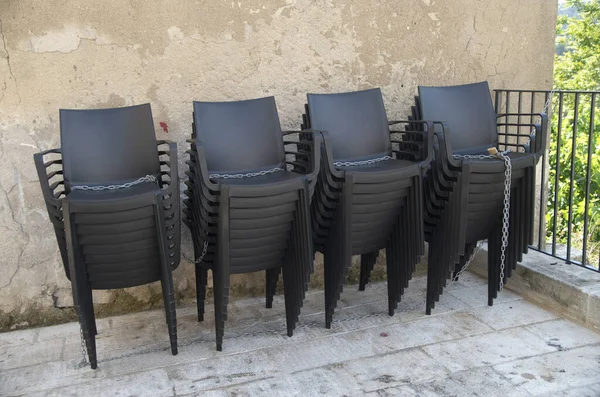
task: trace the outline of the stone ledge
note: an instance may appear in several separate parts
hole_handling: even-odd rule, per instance
[[[530,250],[528,254],[524,255],[523,262],[518,265],[506,287],[512,291],[533,302],[596,331],[600,333],[600,274],[560,260],[536,251]],[[469,271],[487,278],[487,246],[484,245],[469,267]]]

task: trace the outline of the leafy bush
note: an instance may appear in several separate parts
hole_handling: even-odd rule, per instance
[[[564,94],[562,114],[560,143],[558,140],[559,115],[558,94],[555,93],[551,124],[549,156],[549,183],[551,187],[548,196],[548,210],[546,216],[548,228],[548,238],[552,238],[552,227],[554,219],[554,185],[557,163],[559,167],[556,230],[557,243],[567,244],[569,220],[568,213],[571,190],[573,207],[572,222],[572,246],[581,248],[585,237],[587,246],[588,258],[587,262],[597,267],[600,244],[600,123],[596,122],[600,115],[600,94],[596,94],[595,113],[595,120],[590,120],[592,115],[591,94],[580,94],[577,108],[578,112],[576,123],[575,144],[573,145],[575,94]],[[554,74],[554,87],[558,90],[600,90],[600,0],[568,0],[566,4],[577,11],[575,16],[561,15],[557,21],[557,45],[564,51],[555,57]],[[589,223],[587,236],[583,236],[586,196],[586,189],[589,195],[588,212]],[[589,191],[586,185],[586,177],[588,165],[588,150],[591,146]],[[571,188],[571,174],[573,174],[574,182]],[[588,134],[592,123],[592,135]]]

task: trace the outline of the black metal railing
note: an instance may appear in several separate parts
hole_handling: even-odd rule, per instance
[[[497,113],[547,113],[549,118],[548,139],[548,147],[538,166],[536,193],[535,236],[531,248],[558,258],[596,271],[600,271],[600,123],[596,118],[599,102],[600,91],[572,91],[514,90],[500,89],[495,91],[495,105]],[[514,143],[527,143],[530,132],[530,128],[510,127]],[[536,116],[514,116],[516,123],[522,123],[524,117],[532,124],[538,121]],[[509,133],[509,125],[501,127]]]

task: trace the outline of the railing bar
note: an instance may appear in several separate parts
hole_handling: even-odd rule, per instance
[[[546,175],[546,148],[543,148],[541,160],[542,164],[541,176],[540,201],[539,216],[538,239],[538,245],[541,249],[543,240],[544,242],[544,249],[546,249],[545,238],[544,224],[545,217],[544,210],[545,208],[543,198],[544,200],[544,194],[546,191],[546,183],[545,179]],[[547,103],[549,95],[550,94],[545,92],[543,104]],[[535,112],[534,111],[534,101],[532,101],[532,108],[531,113]],[[544,111],[544,109],[541,110]]]
[[[540,185],[541,187],[539,194],[539,198],[540,208],[538,222],[538,247],[542,250],[543,217],[542,219],[543,214],[542,212],[543,208],[542,201],[543,197],[544,181],[544,174],[545,154],[543,151],[542,154],[541,160],[542,166],[541,181]],[[530,124],[533,124],[534,120],[533,114],[535,110],[536,93],[532,91],[531,96],[530,115]]]
[[[510,113],[510,93],[508,92],[506,92],[506,113]],[[506,144],[508,139],[505,135],[504,139],[504,143]],[[505,126],[505,133],[508,133],[508,126]],[[510,117],[507,117],[507,122],[509,118]]]
[[[572,144],[571,163],[569,199],[568,214],[567,237],[567,262],[570,262],[571,256],[572,228],[573,212],[573,184],[575,176],[575,169],[574,164],[575,162],[576,146],[577,122],[578,118],[579,93],[575,93],[574,114],[573,123],[572,140]]]
[[[583,241],[583,246],[582,263],[587,264],[587,242],[588,230],[589,214],[590,184],[591,166],[592,152],[594,129],[595,105],[595,95],[591,93],[591,100],[590,121],[588,135],[588,142],[587,163],[585,180],[586,178],[585,193],[584,218]]]
[[[520,124],[521,122],[521,117],[520,115],[522,111],[522,92],[519,92],[518,95],[518,112],[519,116],[517,116],[517,124]],[[520,134],[521,132],[521,127],[517,127],[517,134]],[[507,118],[507,122],[510,122],[509,117],[510,119],[509,115]]]
[[[499,114],[499,108],[500,98],[502,91],[498,90],[494,90],[495,96],[495,103],[494,105],[496,114]]]
[[[560,175],[560,156],[561,140],[562,124],[563,102],[563,95],[562,91],[559,95],[558,125],[557,132],[556,167],[555,173],[554,188],[553,218],[552,235],[552,254],[555,255],[556,253],[556,233],[557,217],[558,195],[558,186]]]

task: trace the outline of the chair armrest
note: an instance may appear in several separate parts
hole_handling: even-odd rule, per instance
[[[309,160],[308,169],[303,174],[307,175],[307,179],[311,185],[315,183],[320,170],[321,158],[321,150],[323,139],[322,131],[307,129],[296,131],[284,131],[283,134],[284,138],[289,136],[295,134],[299,135],[299,141],[287,141],[284,139],[284,145],[296,144],[298,155],[295,155],[297,161],[299,156],[300,155],[306,156]],[[306,143],[307,139],[303,139],[303,134],[310,136],[310,143]],[[286,161],[287,164],[290,164],[296,168],[294,163]]]
[[[497,123],[497,127],[531,127],[533,131],[526,135],[503,133],[499,132],[498,135],[505,136],[527,137],[530,141],[530,145],[513,144],[507,144],[507,146],[512,146],[523,147],[525,151],[539,155],[545,150],[546,146],[548,119],[547,113],[541,112],[543,113],[506,113],[497,115],[497,119],[512,117],[530,117],[537,116],[540,118],[540,122],[536,123],[518,123],[503,122]]]
[[[166,157],[166,160],[160,160],[161,169],[159,179],[159,185],[166,195],[172,196],[177,190],[179,188],[178,183],[178,162],[177,145],[175,142],[167,140],[156,141],[159,148],[159,159]],[[161,146],[168,146],[168,151],[160,149]]]
[[[421,120],[395,120],[391,121],[388,121],[388,126],[391,126],[399,124],[404,124],[411,127],[416,126],[423,126],[427,127],[422,132],[411,128],[410,130],[404,131],[400,131],[390,130],[390,134],[414,134],[422,136],[423,148],[424,153],[420,153],[419,160],[422,168],[427,168],[430,164],[433,158],[433,146],[434,126],[434,122]]]
[[[48,161],[43,160],[45,155],[52,154],[58,154],[62,156],[61,149],[52,149],[34,154],[34,160],[44,199],[47,205],[51,205],[55,208],[60,208],[61,205],[60,200],[61,195],[66,194],[64,183],[62,165],[62,158]],[[48,168],[52,166],[60,166],[59,169],[48,172]],[[57,178],[59,179],[51,182],[56,176],[62,176]],[[60,187],[64,189],[57,192],[58,191],[55,190]]]
[[[440,160],[446,160],[448,165],[455,170],[459,170],[462,168],[460,160],[455,160],[452,155],[453,151],[449,140],[446,136],[450,131],[449,126],[443,122],[433,121],[434,126],[437,125],[441,127],[440,131],[434,131],[434,135],[437,139],[438,143],[444,150],[446,154],[446,158]]]
[[[186,152],[190,156],[190,160],[186,161],[189,166],[194,168],[199,177],[201,182],[211,190],[216,191],[220,191],[220,183],[211,181],[209,177],[208,167],[207,165],[205,153],[203,146],[193,139],[185,140],[191,144],[190,148]]]

